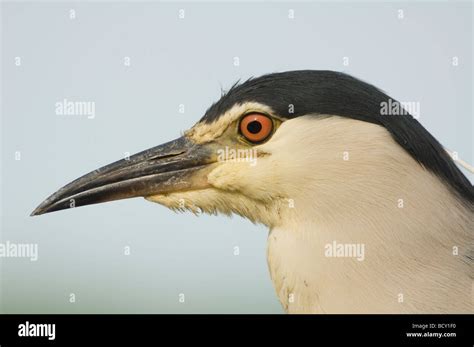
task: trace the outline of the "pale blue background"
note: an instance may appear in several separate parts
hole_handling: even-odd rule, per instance
[[[458,152],[461,158],[473,164],[472,76],[472,3],[464,3],[334,3],[156,3],[2,2],[1,30],[2,146],[1,241],[39,243],[39,260],[33,263],[26,259],[1,259],[0,312],[167,312],[282,313],[271,283],[266,264],[266,230],[243,219],[176,214],[158,205],[137,199],[81,208],[32,218],[28,215],[43,199],[66,183],[91,170],[120,158],[127,152],[133,153],[174,138],[200,118],[208,106],[220,96],[220,87],[227,88],[238,79],[271,72],[295,69],[329,69],[346,71],[378,86],[398,100],[421,102],[421,123],[447,147]],[[64,99],[96,102],[96,118],[57,116],[54,104]],[[459,56],[459,67],[451,66],[452,56]],[[123,247],[131,246],[131,256],[123,256]],[[68,303],[69,293],[76,293],[77,302]],[[123,66],[124,56],[131,57],[131,67]],[[178,303],[178,293],[185,293],[186,303]],[[69,19],[69,9],[76,9],[76,20]],[[295,19],[288,20],[288,9],[295,9]],[[16,55],[23,59],[20,68],[14,65]],[[178,19],[178,10],[186,10],[184,20]],[[350,66],[342,66],[344,56],[350,57]],[[234,56],[240,57],[240,67],[233,66]],[[234,246],[240,247],[240,256],[233,256]],[[185,104],[185,114],[179,114],[179,104]],[[15,151],[21,151],[21,161],[15,161]],[[405,18],[398,19],[398,9],[403,9]]]

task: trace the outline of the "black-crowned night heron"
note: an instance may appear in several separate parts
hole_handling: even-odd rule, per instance
[[[267,75],[235,85],[207,110],[203,118],[180,138],[100,168],[70,183],[46,199],[32,214],[37,215],[69,208],[140,196],[176,210],[198,210],[208,213],[237,214],[269,227],[268,246],[268,263],[272,279],[281,303],[288,312],[390,313],[405,312],[472,312],[474,201],[473,187],[436,139],[407,112],[383,115],[380,109],[394,101],[375,87],[342,73],[326,71],[294,71]]]

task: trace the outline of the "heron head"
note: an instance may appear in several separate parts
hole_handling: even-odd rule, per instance
[[[361,183],[370,185],[371,176],[392,170],[394,166],[402,162],[401,157],[409,157],[441,177],[455,190],[463,191],[465,177],[459,171],[436,140],[409,114],[391,118],[380,116],[381,105],[392,100],[377,88],[344,74],[330,71],[293,71],[262,76],[234,86],[206,111],[201,120],[179,138],[100,168],[81,177],[65,186],[49,197],[34,210],[32,216],[70,208],[128,198],[139,197],[162,204],[172,209],[211,213],[237,214],[272,227],[290,215],[294,204],[312,204],[321,210],[333,208],[341,199],[357,199],[357,192],[369,188]],[[387,182],[380,181],[378,187],[374,179],[371,189],[382,189]],[[416,143],[410,142],[415,137]]]
[[[144,197],[148,200],[162,204],[174,210],[211,213],[238,214],[246,217],[255,222],[261,222],[270,225],[286,195],[276,187],[277,183],[278,153],[285,153],[285,140],[276,135],[284,131],[280,129],[285,120],[268,105],[256,101],[238,101],[213,120],[205,117],[177,139],[141,152],[93,171],[73,181],[50,196],[33,211],[32,216],[70,208],[122,199],[137,197]]]

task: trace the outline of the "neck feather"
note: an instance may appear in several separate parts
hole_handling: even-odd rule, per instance
[[[293,170],[301,170],[299,185],[286,193],[294,202],[293,208],[283,209],[280,221],[269,231],[268,260],[273,281],[281,301],[289,312],[472,312],[472,232],[474,225],[472,205],[467,204],[453,194],[447,185],[420,165],[399,146],[381,126],[335,117],[330,117],[316,121],[303,118],[292,125],[292,130],[299,131],[301,137],[316,139],[314,144],[301,144],[301,148],[292,148],[291,152],[308,153],[307,157],[297,155],[303,162],[295,164],[294,157],[285,161],[294,163]],[[305,136],[308,131],[313,134]]]

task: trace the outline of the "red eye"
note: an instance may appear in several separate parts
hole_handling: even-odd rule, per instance
[[[240,126],[240,132],[248,141],[256,143],[264,141],[272,133],[273,127],[273,123],[270,117],[262,114],[256,113],[252,113],[245,116],[241,119]]]

